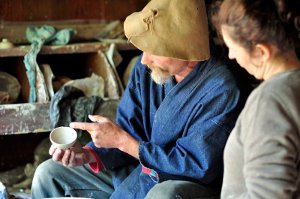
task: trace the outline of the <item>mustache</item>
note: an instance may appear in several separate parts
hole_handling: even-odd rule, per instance
[[[158,73],[164,75],[169,75],[169,72],[166,70],[156,66],[152,65],[147,65],[148,68],[153,72]]]
[[[171,76],[167,70],[164,70],[158,67],[152,66],[153,65],[147,67],[151,70],[151,71],[150,75],[153,81],[157,83],[158,84],[163,85]]]

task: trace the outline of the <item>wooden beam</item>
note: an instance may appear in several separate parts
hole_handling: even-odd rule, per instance
[[[0,0],[0,16],[2,20],[13,21],[39,21],[54,20],[77,19],[101,19],[114,20],[118,19],[121,20],[131,13],[137,11],[141,10],[146,4],[149,0],[74,0],[15,0]]]
[[[50,103],[26,103],[22,104],[16,104],[0,105],[0,135],[15,134],[31,133],[32,132],[36,133],[41,132],[47,132],[51,130],[51,126],[49,114],[49,109]]]
[[[60,46],[46,46],[48,45],[43,46],[39,54],[45,55],[49,54],[66,54],[87,53],[96,52],[99,50],[103,51],[107,49],[111,43],[95,42],[91,42],[87,43],[82,43],[72,44]],[[27,53],[28,53],[30,49],[30,45],[23,45],[25,46],[20,46],[12,48],[6,49],[0,49],[0,57],[16,57],[23,56]],[[121,42],[115,43],[118,50],[135,50],[136,48],[132,45],[131,44],[126,42],[127,41],[123,41]]]
[[[109,23],[114,21],[104,20],[63,20],[61,21],[27,21],[19,22],[5,21],[1,21],[0,28],[0,38],[6,38],[10,41],[17,46],[18,45],[23,45],[29,43],[27,39],[25,34],[26,32],[26,28],[30,26],[40,26],[47,25],[55,27],[58,30],[69,28],[76,30],[76,34],[72,37],[71,41],[72,43],[97,41],[97,36]],[[120,23],[118,29],[123,29],[122,23]]]

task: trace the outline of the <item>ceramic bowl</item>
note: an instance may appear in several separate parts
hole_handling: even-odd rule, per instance
[[[52,144],[61,149],[66,149],[72,147],[76,141],[77,137],[77,133],[73,128],[67,127],[58,127],[54,129],[53,129],[50,134],[50,140]]]

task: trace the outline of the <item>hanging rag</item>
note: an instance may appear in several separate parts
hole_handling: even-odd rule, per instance
[[[28,101],[31,103],[36,101],[36,69],[38,66],[36,59],[37,59],[37,55],[40,51],[43,45],[47,43],[55,45],[64,45],[68,43],[73,35],[77,32],[76,31],[72,29],[64,29],[57,31],[54,27],[46,25],[44,25],[40,27],[27,27],[26,32],[26,36],[27,40],[31,43],[31,47],[29,51],[24,57],[24,62],[26,69],[26,73],[29,81],[30,91],[29,97]]]
[[[96,109],[102,104],[104,98],[97,96],[90,96],[88,97],[84,95],[83,91],[75,87],[71,86],[64,86],[56,92],[51,100],[49,113],[50,115],[51,124],[52,128],[63,126],[69,126],[70,122],[76,121],[83,122],[89,121],[87,115],[93,114]]]

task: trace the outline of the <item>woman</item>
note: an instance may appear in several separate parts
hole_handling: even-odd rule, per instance
[[[300,62],[295,51],[296,45],[300,36],[300,0],[225,0],[220,4],[218,12],[214,16],[214,24],[220,32],[229,51],[229,58],[234,59],[251,74],[260,80],[264,80],[251,94],[227,142],[224,154],[224,162],[225,166],[222,193],[222,198],[261,198],[276,199],[300,198]]]

